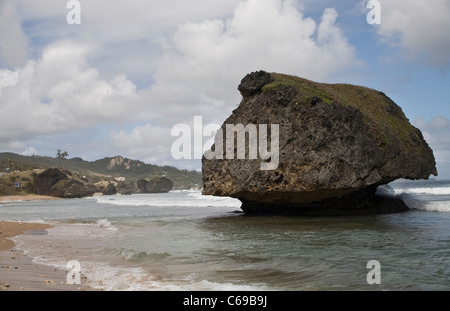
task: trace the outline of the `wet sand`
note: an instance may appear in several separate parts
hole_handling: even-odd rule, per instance
[[[26,256],[22,251],[15,248],[15,244],[10,238],[31,230],[44,230],[52,227],[46,224],[41,224],[0,221],[0,291],[68,291],[95,290],[83,284],[85,279],[81,278],[81,284],[67,284],[67,271],[48,266],[35,264],[30,257]]]
[[[44,200],[56,200],[61,198],[42,195],[35,195],[31,194],[29,195],[14,195],[4,196],[0,196],[0,203],[12,202],[17,201],[25,201]]]

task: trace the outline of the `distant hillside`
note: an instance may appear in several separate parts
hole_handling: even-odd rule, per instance
[[[0,173],[4,173],[6,169],[25,171],[23,170],[40,169],[54,167],[62,167],[71,171],[76,172],[81,175],[91,176],[91,178],[98,176],[99,180],[106,177],[124,177],[128,180],[149,179],[164,176],[171,180],[174,185],[174,189],[202,188],[202,177],[201,172],[195,171],[182,170],[169,166],[159,166],[145,163],[141,161],[128,159],[121,156],[109,157],[93,161],[86,161],[80,158],[73,158],[69,159],[40,156],[24,156],[13,153],[0,153]]]

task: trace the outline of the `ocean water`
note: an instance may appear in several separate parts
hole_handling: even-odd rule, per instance
[[[66,269],[68,261],[77,260],[80,264],[83,284],[105,290],[223,290],[249,291],[267,290],[284,291],[311,290],[450,290],[450,181],[395,182],[379,191],[389,195],[401,196],[410,207],[410,211],[398,214],[344,217],[306,217],[246,216],[241,213],[240,202],[234,199],[204,196],[198,191],[173,191],[169,193],[125,196],[110,196],[65,200],[24,202],[12,202],[0,204],[0,220],[39,222],[49,223],[55,226],[47,231],[32,232],[15,238],[17,247],[23,250],[38,263]],[[380,265],[379,273],[380,284],[368,284],[367,279],[373,268],[367,265],[370,260],[377,260]]]

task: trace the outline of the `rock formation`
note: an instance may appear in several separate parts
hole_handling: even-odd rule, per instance
[[[82,182],[71,178],[69,179],[61,180],[56,184],[52,187],[50,195],[55,197],[66,198],[79,198],[91,196],[96,192],[96,187],[91,184],[85,184]]]
[[[242,203],[242,209],[248,213],[340,214],[395,211],[408,209],[401,200],[375,196],[376,188],[400,178],[411,179],[428,179],[431,174],[437,175],[434,156],[419,130],[411,125],[399,106],[381,92],[365,87],[346,84],[321,84],[297,77],[260,71],[249,74],[242,81],[238,88],[243,98],[240,105],[224,123],[221,128],[223,135],[217,135],[211,151],[224,156],[210,159],[204,156],[202,160],[203,194],[238,198]],[[243,159],[230,159],[225,156],[225,150],[230,147],[237,154],[240,142],[233,146],[227,146],[226,135],[227,125],[267,125],[268,131],[265,138],[269,150],[273,142],[278,144],[277,160],[273,169],[263,170],[261,163],[272,161],[274,157],[261,159],[261,140],[259,140],[258,159],[250,159],[249,137],[244,143],[247,158]],[[272,125],[278,125],[278,138],[268,134],[275,129]],[[224,150],[215,150],[221,144]],[[262,128],[257,128],[260,135]]]
[[[60,181],[65,180],[69,177],[68,176],[60,170],[56,168],[50,168],[36,176],[35,184],[36,194],[41,195],[51,195],[52,190],[51,192],[52,187]]]
[[[125,195],[130,195],[138,192],[138,189],[136,183],[132,182],[124,181],[120,181],[117,185],[116,187],[117,191],[118,194]]]
[[[36,194],[65,198],[79,198],[93,195],[96,191],[96,187],[94,185],[86,184],[79,180],[73,178],[71,172],[67,170],[61,170],[57,168],[49,168],[36,176],[35,183],[35,190]]]
[[[130,165],[131,161],[130,159],[126,159],[121,156],[117,156],[113,158],[112,158],[108,164],[107,167],[108,170],[114,169],[112,168],[122,167],[126,169],[130,169],[131,163]]]
[[[147,189],[147,193],[164,193],[168,192],[173,189],[173,184],[171,180],[170,180],[165,177],[158,177],[149,181],[146,187]]]
[[[165,177],[158,177],[152,179],[148,181],[144,179],[141,179],[136,182],[130,181],[132,182],[118,182],[117,189],[118,193],[126,195],[128,194],[145,193],[149,194],[150,193],[166,193],[173,189],[173,184],[170,180]]]
[[[101,193],[104,195],[114,195],[118,192],[117,191],[115,184],[111,182],[107,182],[103,181],[95,184],[97,193]]]
[[[95,193],[101,193],[104,195],[124,194],[151,193],[166,193],[173,189],[173,183],[165,177],[157,177],[150,180],[141,179],[137,181],[124,181],[117,183],[104,180],[93,184],[89,183],[86,179],[78,175],[74,176],[69,170],[61,170],[57,168],[49,168],[37,175],[35,181],[35,190],[36,194],[65,198],[78,198],[91,196]]]
[[[115,195],[117,192],[117,190],[115,186],[113,185],[115,184],[109,183],[103,191],[102,190],[103,195]]]

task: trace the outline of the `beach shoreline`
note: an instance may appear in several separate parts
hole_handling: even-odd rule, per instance
[[[10,239],[21,234],[25,234],[30,231],[35,230],[46,230],[53,226],[46,224],[42,224],[19,222],[12,222],[0,221],[0,291],[87,291],[96,290],[83,284],[85,280],[81,278],[81,284],[67,284],[67,271],[53,267],[34,263],[32,258],[24,254],[24,251],[16,248],[14,241]]]
[[[29,201],[48,200],[58,200],[62,198],[43,195],[38,195],[30,194],[28,195],[10,195],[0,196],[0,204],[3,203],[13,202],[20,201]]]

